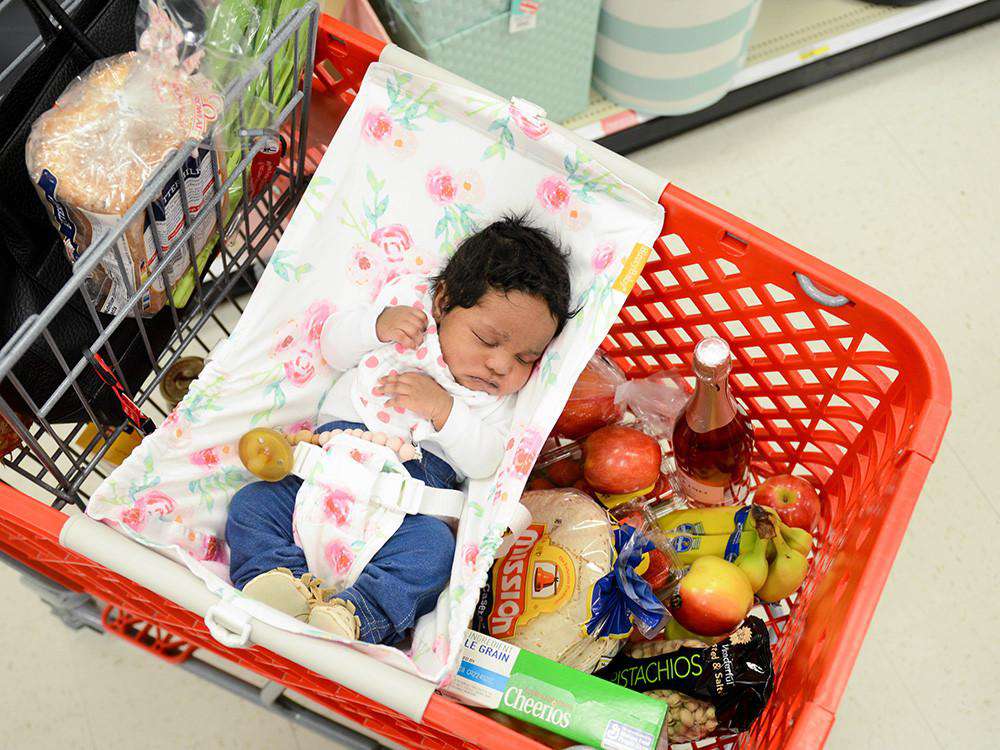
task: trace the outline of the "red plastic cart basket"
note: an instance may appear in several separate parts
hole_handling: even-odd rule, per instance
[[[921,488],[941,441],[950,411],[950,383],[944,358],[930,334],[908,311],[884,295],[753,226],[672,185],[659,200],[666,210],[662,236],[604,346],[631,378],[665,367],[688,367],[695,341],[712,333],[730,340],[735,354],[734,387],[753,419],[758,446],[754,466],[757,477],[786,472],[810,476],[823,486],[824,502],[818,549],[805,585],[794,600],[767,607],[767,620],[779,639],[775,648],[778,683],[764,716],[740,737],[696,743],[699,748],[819,748],[824,744],[846,683]],[[434,696],[419,724],[259,647],[231,650],[212,639],[200,617],[59,545],[59,534],[67,515],[0,484],[0,550],[70,590],[86,592],[129,615],[104,618],[107,626],[127,636],[139,621],[155,627],[161,638],[150,636],[148,627],[132,640],[173,661],[184,660],[193,648],[206,648],[294,690],[396,742],[414,748],[541,748],[537,743],[443,697]],[[315,63],[312,132],[324,138],[384,45],[326,16],[321,20]]]

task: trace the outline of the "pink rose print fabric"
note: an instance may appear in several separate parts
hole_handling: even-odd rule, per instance
[[[406,227],[400,224],[393,224],[376,230],[371,236],[371,242],[383,250],[386,260],[392,263],[397,263],[403,260],[405,252],[413,247],[413,241]]]
[[[340,433],[322,448],[309,446],[310,460],[303,464],[303,483],[296,496],[293,524],[294,539],[305,553],[309,570],[324,579],[324,584],[336,592],[352,583],[374,554],[398,528],[403,516],[401,509],[389,508],[371,500],[377,477],[386,470],[405,474],[405,470],[394,452],[389,449]]]
[[[663,227],[663,213],[644,187],[622,183],[587,146],[570,141],[532,107],[374,62],[275,248],[269,266],[227,342],[218,347],[186,399],[92,495],[87,514],[157,548],[176,545],[184,552],[182,560],[225,596],[227,571],[226,512],[233,495],[251,479],[234,454],[239,437],[254,426],[294,431],[317,423],[336,376],[318,352],[322,328],[334,308],[373,303],[386,288],[399,304],[428,303],[425,284],[469,234],[508,212],[526,212],[572,254],[572,297],[584,307],[549,348],[515,403],[507,450],[496,477],[467,483],[466,510],[458,527],[451,582],[432,614],[420,619],[407,652],[363,643],[354,648],[436,681],[445,678],[453,665],[482,583],[542,441],[587,357],[604,339],[626,296],[611,284],[635,243],[653,244]],[[400,517],[371,502],[372,476],[384,471],[405,471],[395,455],[363,441],[345,442],[335,470],[304,477],[292,524],[312,571],[335,588],[348,585],[399,525]],[[384,407],[369,391],[382,373],[418,369],[453,389],[434,330],[417,351],[378,346],[359,360],[358,388],[372,408],[360,410],[369,425],[420,443],[420,420]]]
[[[145,531],[147,525],[150,521],[167,517],[174,513],[176,506],[175,501],[163,492],[156,490],[149,490],[138,497],[132,505],[121,512],[118,520],[133,531],[140,533]]]
[[[458,188],[454,176],[445,167],[438,167],[428,172],[426,179],[426,188],[433,201],[439,205],[448,205],[454,201],[458,193]]]
[[[539,140],[545,136],[550,132],[550,128],[546,119],[538,115],[527,112],[515,102],[510,102],[509,111],[512,119],[523,134],[532,140]]]
[[[616,254],[616,247],[611,243],[603,243],[596,248],[592,257],[592,266],[595,272],[601,273],[609,266],[614,259]]]
[[[372,108],[367,111],[363,119],[361,133],[364,140],[369,143],[374,144],[380,144],[388,140],[393,130],[393,122],[384,109],[378,108]]]

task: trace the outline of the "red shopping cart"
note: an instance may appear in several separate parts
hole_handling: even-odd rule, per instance
[[[825,499],[817,549],[806,583],[794,599],[765,607],[768,624],[775,635],[776,688],[766,711],[748,733],[696,742],[698,748],[821,748],[920,490],[937,452],[950,412],[950,383],[944,358],[930,334],[907,310],[870,287],[671,184],[659,199],[666,212],[661,237],[603,347],[632,378],[661,369],[689,366],[695,341],[711,333],[728,339],[735,354],[734,387],[753,420],[757,446],[753,468],[757,479],[784,471],[808,476],[822,486]],[[75,608],[104,604],[102,627],[174,663],[191,665],[191,653],[204,648],[297,692],[395,742],[414,748],[541,748],[530,739],[438,694],[431,697],[419,721],[403,716],[265,648],[231,649],[212,638],[200,616],[60,544],[67,503],[84,503],[103,456],[125,428],[126,420],[80,444],[83,424],[53,425],[46,420],[46,403],[0,396],[0,414],[10,422],[22,443],[4,458],[4,471],[30,480],[40,488],[37,499],[0,483],[0,552],[11,562],[70,597]],[[208,267],[194,302],[173,313],[175,332],[161,353],[152,352],[149,379],[120,385],[140,408],[165,414],[154,395],[170,364],[192,347],[211,348],[210,331],[218,338],[228,332],[220,308],[235,300],[233,290],[272,245],[305,182],[315,150],[305,153],[307,114],[315,143],[325,143],[370,64],[379,58],[385,45],[325,16],[319,22],[314,60],[296,61],[313,72],[312,87],[305,85],[285,114],[285,132],[292,145],[268,189],[242,200],[216,263]],[[72,297],[71,290],[22,327],[0,353],[0,391],[23,393],[15,373],[20,358],[34,346],[45,346],[53,316]],[[290,19],[274,49],[310,27],[309,7]],[[75,380],[93,358],[65,362],[66,381],[59,396],[73,395]],[[114,322],[103,326],[90,351],[114,363],[108,333]],[[261,146],[246,148],[238,170],[248,170]],[[144,322],[126,309],[114,320]]]

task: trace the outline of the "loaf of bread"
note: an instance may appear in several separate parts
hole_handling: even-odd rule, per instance
[[[96,62],[61,94],[53,107],[34,122],[26,147],[26,162],[29,174],[63,240],[71,260],[76,261],[99,235],[114,229],[160,165],[187,140],[202,140],[220,113],[221,100],[207,79],[172,68],[154,68],[141,54],[129,53]],[[149,220],[144,211],[130,225],[115,247],[102,258],[90,280],[89,289],[101,312],[117,313],[131,292],[147,279],[158,261]],[[189,211],[193,218],[212,194],[211,149],[198,148],[180,170]],[[152,205],[162,254],[183,228],[180,181],[175,174]],[[190,266],[190,255],[186,250],[155,280],[141,304],[144,314],[154,314],[166,300],[164,278],[172,287]],[[192,235],[195,252],[200,252],[215,227],[214,215],[206,218]]]

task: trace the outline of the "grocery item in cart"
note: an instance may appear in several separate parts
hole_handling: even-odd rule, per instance
[[[19,436],[4,417],[0,414],[0,458],[12,452],[21,446],[21,440]],[[20,414],[16,414],[17,418],[24,426],[30,426],[30,421],[26,415]]]
[[[663,619],[664,610],[640,574],[648,564],[648,553],[654,548],[637,529],[616,526],[603,509],[589,497],[573,489],[526,492],[521,501],[532,517],[532,524],[513,543],[508,553],[497,560],[482,592],[474,621],[475,629],[583,671],[591,671],[601,658],[614,653],[636,625],[651,634]]]
[[[583,465],[584,478],[605,506],[612,508],[652,492],[660,475],[662,456],[661,448],[654,438],[633,427],[617,425],[611,425],[600,429],[588,436],[583,447],[584,460]]]
[[[618,421],[623,417],[623,409],[616,399],[617,389],[627,382],[624,375],[616,365],[599,353],[596,353],[578,378],[552,431],[553,435],[573,440],[577,440],[585,437],[595,430]]]
[[[594,747],[651,750],[657,746],[667,715],[667,705],[630,690],[595,678],[516,646],[469,630],[464,641],[460,666],[445,692],[463,702],[488,709]]]
[[[578,379],[552,431],[553,436],[579,441],[598,429],[622,420],[627,410],[635,416],[644,431],[658,438],[671,436],[676,416],[681,412],[687,400],[687,387],[680,375],[674,370],[657,371],[645,377],[628,380],[616,364],[598,351],[592,358]]]
[[[770,476],[754,489],[753,503],[774,508],[783,522],[790,527],[801,529],[811,533],[815,528],[820,514],[820,499],[814,487],[804,478],[787,474]]]
[[[748,489],[750,459],[753,447],[753,434],[745,415],[730,391],[729,382],[732,355],[729,344],[721,338],[713,336],[702,339],[695,347],[693,366],[696,384],[694,393],[674,427],[672,444],[676,469],[674,477],[677,493],[691,505],[710,506],[738,504],[745,499]]]
[[[222,103],[207,79],[175,69],[150,67],[139,53],[128,53],[95,63],[63,92],[54,107],[35,121],[25,149],[28,170],[72,261],[76,262],[101,235],[111,231],[137,199],[147,179],[174,150],[188,139],[200,140],[218,116]],[[101,312],[113,314],[122,309],[131,292],[145,281],[157,265],[157,249],[148,215],[136,216],[115,248],[96,265],[88,284],[90,295]],[[175,174],[151,206],[161,254],[184,228],[184,211],[196,217],[212,186],[212,151],[201,147],[182,166],[183,186]],[[190,266],[190,255],[183,251],[151,286],[141,301],[143,314],[153,314],[163,307],[166,299],[164,280],[173,287]],[[194,248],[200,252],[214,228],[214,217],[207,217],[190,237]]]
[[[729,637],[711,646],[694,640],[645,641],[631,644],[606,665],[600,668],[594,675],[665,701],[669,706],[668,731],[672,741],[696,740],[716,731],[745,731],[763,711],[773,690],[774,674],[767,627],[759,617],[751,616]]]

